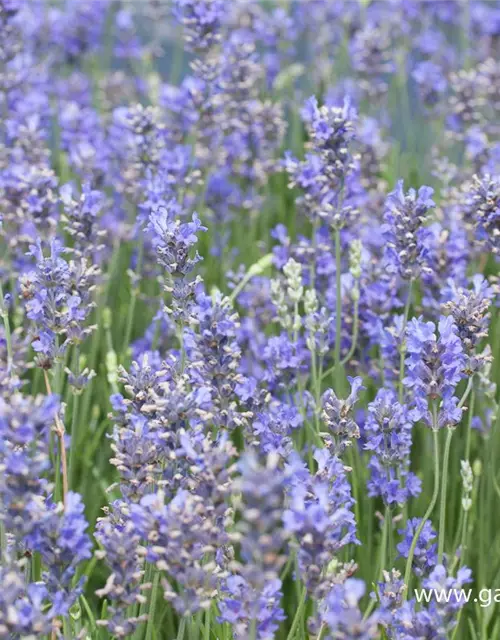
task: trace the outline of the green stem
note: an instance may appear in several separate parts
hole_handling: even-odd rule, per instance
[[[148,614],[148,618],[146,630],[146,640],[152,640],[153,636],[154,624],[156,608],[157,600],[157,595],[160,579],[160,572],[156,571],[154,578],[153,583],[150,599],[150,608]]]
[[[4,296],[2,284],[0,281],[0,311],[4,327],[6,344],[7,352],[7,371],[10,373],[13,362],[12,342],[11,337],[11,332],[9,316],[8,310],[4,304]]]
[[[472,422],[474,410],[475,402],[475,393],[476,392],[472,391],[469,404],[468,411],[467,429],[466,442],[465,459],[470,460],[471,439],[472,431]]]
[[[261,274],[265,271],[265,269],[272,265],[272,254],[267,254],[251,266],[245,274],[240,282],[238,283],[229,296],[229,299],[234,302],[238,296],[245,287],[251,280],[252,278]]]
[[[341,280],[341,251],[340,230],[335,228],[335,252],[336,274],[336,329],[334,353],[334,361],[337,367],[340,363],[341,339],[341,323],[342,303]]]
[[[128,313],[125,333],[122,348],[122,355],[125,354],[129,346],[131,337],[134,318],[136,304],[139,291],[139,282],[134,283]],[[137,260],[137,276],[140,277],[142,269],[144,250],[144,241],[142,237],[139,240],[139,248]]]
[[[76,449],[78,442],[77,432],[78,422],[79,394],[75,393],[73,395],[72,417],[71,424],[71,439],[69,455],[69,462],[68,477],[70,486],[73,486],[73,482],[75,462]],[[76,377],[79,375],[79,346],[75,345],[74,349],[73,364],[73,372]]]
[[[463,395],[458,404],[458,408],[462,408],[464,405],[467,399],[473,388],[474,375],[473,377],[473,375],[469,377],[469,378],[466,389]]]
[[[186,619],[187,618],[183,617],[180,622],[177,636],[177,640],[183,640],[185,631],[186,623]]]
[[[290,630],[287,636],[287,640],[293,640],[296,631],[299,625],[302,620],[302,616],[303,610],[305,606],[307,593],[305,586],[300,597],[299,604],[296,611]]]
[[[209,607],[206,612],[205,615],[204,637],[204,640],[209,640],[210,638],[211,616],[211,607]]]
[[[389,534],[389,529],[391,522],[391,513],[389,507],[386,507],[385,512],[381,544],[380,557],[379,580],[382,578],[383,572],[385,567],[387,554],[387,542]]]
[[[256,640],[257,638],[257,619],[253,618],[250,623],[249,636],[250,640]]]
[[[439,527],[438,542],[438,563],[442,565],[445,538],[446,516],[447,483],[448,477],[448,473],[449,457],[452,437],[454,432],[454,428],[448,428],[448,431],[446,439],[443,460],[440,505]]]
[[[468,516],[467,510],[464,515],[461,543],[460,556],[458,570],[464,565],[465,557],[465,553],[467,540]],[[458,614],[455,628],[454,628],[451,640],[455,640],[457,636],[458,631],[460,624],[461,617],[463,608],[459,609]]]
[[[437,422],[436,410],[434,410],[433,440],[434,444],[434,489],[431,501],[414,535],[410,548],[405,570],[404,581],[407,587],[404,596],[404,600],[408,599],[410,589],[412,566],[415,549],[421,533],[434,508],[438,498],[439,488],[439,446],[438,431],[435,425]]]
[[[354,312],[353,331],[351,345],[349,351],[346,356],[342,359],[341,364],[344,365],[349,362],[356,350],[359,330],[359,299],[356,299],[354,303]]]
[[[466,511],[464,515],[463,525],[462,529],[461,548],[460,550],[459,569],[464,565],[465,559],[465,553],[467,548],[468,526],[468,511]]]
[[[403,323],[402,330],[400,352],[400,364],[399,373],[398,398],[400,403],[402,403],[404,391],[403,382],[405,370],[406,342],[406,331],[411,303],[413,287],[413,279],[411,279],[409,283],[408,293],[404,311]]]
[[[381,581],[386,562],[387,552],[387,544],[389,529],[392,524],[392,520],[390,508],[386,506],[382,534],[378,575],[377,581]],[[370,602],[363,616],[363,620],[367,620],[370,615],[377,604],[377,600],[375,598],[371,598]]]

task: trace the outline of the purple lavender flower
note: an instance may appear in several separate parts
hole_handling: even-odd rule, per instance
[[[180,614],[188,616],[200,610],[210,607],[212,598],[216,595],[221,576],[213,555],[222,537],[225,541],[225,531],[219,529],[220,522],[215,518],[212,506],[200,496],[185,490],[180,490],[169,504],[165,505],[165,496],[161,491],[145,496],[138,505],[133,505],[131,511],[132,520],[142,538],[150,543],[146,553],[147,560],[155,565],[158,570],[165,570],[169,577],[163,581],[164,596]],[[174,589],[174,581],[183,588],[178,592]]]
[[[6,399],[0,398],[0,500],[2,507],[0,517],[8,532],[12,534],[16,543],[23,543],[25,536],[31,532],[45,512],[45,499],[50,487],[45,479],[46,473],[50,466],[49,455],[49,436],[59,405],[56,396],[29,398],[25,398],[18,392]]]
[[[418,63],[412,71],[412,78],[416,81],[423,104],[428,108],[433,108],[439,103],[447,89],[448,85],[446,77],[443,68],[431,60],[426,60]]]
[[[447,124],[453,135],[459,139],[463,139],[464,136],[471,127],[484,124],[484,116],[483,109],[485,97],[485,79],[479,72],[477,68],[470,69],[462,69],[455,73],[450,74],[450,84],[451,94],[448,99],[448,113]]]
[[[273,453],[269,455],[264,464],[260,464],[254,453],[248,453],[241,459],[240,466],[241,476],[236,479],[233,489],[236,493],[242,493],[238,503],[240,518],[237,523],[237,533],[234,540],[239,542],[241,561],[232,562],[230,566],[232,573],[222,585],[221,621],[229,622],[235,625],[238,639],[249,637],[250,629],[255,626],[258,639],[271,638],[284,618],[283,610],[280,605],[281,595],[281,582],[279,574],[285,560],[284,547],[289,534],[282,523],[285,506],[285,491],[286,473],[280,467],[279,457]]]
[[[341,640],[369,640],[378,637],[378,628],[380,620],[380,616],[377,611],[365,619],[359,607],[359,602],[365,593],[365,586],[364,582],[355,578],[348,578],[344,583],[333,586],[320,605],[319,616],[322,622],[332,635],[326,634],[325,638],[335,638]]]
[[[392,620],[393,613],[403,605],[403,597],[406,587],[399,571],[392,569],[391,572],[383,570],[383,580],[378,582],[377,587],[377,592],[370,594],[372,598],[376,596],[380,604],[380,612],[384,619]]]
[[[256,413],[251,425],[253,434],[257,441],[261,450],[265,454],[276,453],[284,457],[286,457],[293,447],[291,435],[294,429],[298,428],[303,424],[303,419],[299,411],[295,406],[273,399]]]
[[[496,178],[490,175],[486,175],[482,177],[474,176],[473,183],[468,196],[468,221],[472,226],[476,233],[476,237],[481,245],[486,245],[496,257],[500,252],[500,181]]]
[[[413,558],[412,569],[417,576],[422,577],[427,577],[437,564],[437,535],[433,528],[430,520],[427,520],[424,525],[416,544]],[[404,536],[403,541],[397,544],[397,550],[402,557],[407,558],[409,554],[410,548],[416,531],[421,521],[421,518],[413,518],[408,520],[405,529],[398,530],[399,534]]]
[[[349,99],[345,98],[343,107],[329,107],[325,105],[319,108],[316,97],[311,97],[306,103],[302,111],[302,115],[310,137],[311,153],[307,153],[304,161],[298,161],[289,152],[285,157],[285,167],[290,177],[290,187],[297,185],[303,189],[304,194],[298,201],[304,208],[308,216],[312,219],[326,220],[337,229],[352,222],[357,210],[351,205],[350,199],[353,183],[348,179],[356,167],[350,149],[350,144],[354,137],[354,126],[353,121],[356,117],[356,112],[351,106]]]
[[[202,0],[201,2],[190,0],[176,0],[174,10],[176,17],[184,25],[184,37],[187,49],[200,54],[209,50],[221,41],[221,28],[225,18],[224,4],[222,0]]]
[[[43,583],[34,583],[26,584],[23,567],[14,562],[3,562],[0,568],[0,581],[2,588],[0,595],[0,636],[6,637],[40,637],[51,632],[52,624],[50,613],[47,609],[47,593]]]
[[[38,333],[35,337],[33,347],[38,354],[36,360],[38,366],[48,369],[52,367],[54,360],[62,355],[69,344],[81,342],[94,328],[85,324],[93,305],[91,297],[97,272],[95,267],[87,266],[86,260],[66,262],[61,256],[64,251],[62,244],[55,238],[50,244],[50,256],[44,256],[41,240],[30,247],[30,254],[36,261],[35,268],[21,279],[21,292],[25,305],[28,319],[32,320]]]
[[[427,249],[426,262],[428,268],[421,275],[424,284],[422,302],[424,307],[439,310],[443,302],[447,301],[451,295],[449,283],[454,282],[453,287],[466,285],[467,280],[466,275],[470,257],[470,249],[466,231],[462,225],[448,229],[441,224],[437,222],[430,225],[426,242]]]
[[[381,389],[373,402],[368,405],[368,417],[364,425],[366,441],[365,448],[375,453],[369,463],[371,475],[368,485],[369,496],[381,496],[386,505],[401,504],[420,493],[420,480],[409,471],[412,422],[406,407],[399,404],[393,391]]]
[[[237,314],[232,311],[229,300],[218,295],[213,299],[200,291],[196,298],[196,304],[191,311],[198,327],[184,330],[184,344],[189,363],[187,370],[190,379],[195,386],[209,388],[213,404],[212,410],[214,423],[221,427],[231,429],[245,423],[247,417],[244,412],[238,410],[235,394],[236,387],[244,380],[239,370],[241,351],[236,339],[239,319]]]
[[[471,374],[479,369],[484,363],[484,357],[476,352],[478,346],[481,340],[488,336],[488,331],[490,316],[489,309],[494,296],[494,291],[482,275],[478,274],[472,280],[473,289],[466,289],[459,287],[455,287],[453,283],[450,284],[452,299],[443,306],[444,310],[450,314],[457,328],[459,337],[468,360],[466,367],[467,373]]]
[[[448,575],[447,571],[443,565],[437,565],[427,579],[423,581],[423,588],[433,591],[434,597],[428,607],[416,612],[414,601],[406,603],[400,608],[395,610],[393,620],[390,626],[390,637],[407,640],[414,638],[445,638],[457,624],[457,613],[466,602],[459,595],[465,584],[471,582],[471,570],[465,567],[459,569],[456,578]],[[451,596],[445,599],[438,596],[445,593]]]
[[[42,560],[48,569],[42,574],[52,606],[51,616],[68,615],[69,610],[82,592],[83,580],[77,585],[72,584],[76,569],[81,562],[91,557],[92,544],[86,530],[88,525],[83,514],[84,506],[79,495],[73,492],[69,492],[66,497],[66,505],[46,504],[46,510],[40,516],[26,540],[28,547],[34,551],[39,552]]]
[[[329,564],[345,545],[356,542],[356,524],[351,510],[353,503],[350,487],[344,467],[339,458],[333,456],[325,449],[315,451],[314,456],[318,464],[318,470],[314,475],[309,472],[298,458],[291,458],[293,474],[289,491],[289,506],[284,515],[284,525],[296,539],[298,564],[301,577],[310,591],[320,593],[323,583],[328,583],[328,578],[325,572]]]
[[[282,527],[283,514],[285,507],[285,487],[286,475],[280,468],[280,458],[275,454],[268,454],[265,464],[260,464],[256,456],[248,452],[239,463],[241,475],[235,482],[233,490],[241,493],[241,519],[237,522],[243,563],[241,569],[242,574],[256,589],[260,584],[278,576],[285,559],[283,552],[288,533]]]
[[[103,29],[106,22],[105,15],[110,3],[97,0],[87,0],[83,3],[72,0],[62,9],[54,9],[51,15],[51,40],[54,44],[54,49],[59,52],[63,62],[74,62],[79,60],[87,54],[94,52],[99,48],[102,41]]]
[[[137,532],[128,512],[128,508],[115,502],[111,509],[106,508],[107,514],[97,521],[95,536],[99,543],[101,548],[95,555],[100,559],[104,559],[111,572],[104,587],[95,593],[100,597],[105,597],[111,603],[108,607],[108,618],[98,621],[99,625],[106,627],[114,635],[120,638],[130,637],[140,622],[144,621],[145,617],[130,615],[131,608],[138,604],[143,604],[146,600],[143,593],[145,589],[142,585],[144,558],[143,550],[140,545],[140,536]]]
[[[433,189],[423,186],[419,188],[418,193],[412,188],[405,194],[403,188],[403,181],[400,179],[395,190],[389,194],[386,203],[384,234],[387,243],[386,256],[387,264],[389,269],[398,271],[401,276],[406,279],[416,278],[421,272],[426,270],[427,243],[428,230],[424,226],[428,213],[435,205],[432,199]]]
[[[73,242],[72,253],[78,257],[91,257],[103,248],[102,239],[105,232],[99,229],[98,217],[103,211],[106,201],[103,193],[91,188],[89,183],[83,183],[81,196],[75,200],[73,188],[68,183],[61,188],[61,198],[64,208],[64,220],[67,233],[71,236]]]
[[[144,356],[141,363],[133,362],[129,373],[120,368],[120,378],[130,399],[117,394],[111,396],[115,425],[112,437],[112,449],[114,453],[111,463],[117,467],[120,475],[120,487],[123,497],[136,503],[156,486],[160,486],[171,495],[175,493],[184,474],[179,474],[178,464],[183,462],[173,454],[179,449],[181,433],[188,428],[196,429],[211,417],[212,402],[209,388],[200,385],[189,391],[187,375],[179,376],[173,367],[161,362],[158,369],[151,365]]]
[[[196,265],[201,259],[197,251],[190,257],[191,248],[198,242],[197,233],[206,230],[196,214],[193,214],[191,222],[182,222],[180,217],[181,209],[175,200],[170,200],[167,205],[151,211],[148,228],[154,235],[154,243],[159,264],[164,268],[171,278],[171,282],[167,286],[167,290],[171,291],[173,302],[173,312],[176,317],[187,317],[197,280],[189,281],[187,277],[194,269]]]
[[[361,75],[361,85],[369,99],[379,99],[388,92],[390,74],[395,73],[396,67],[393,55],[394,43],[392,42],[390,25],[386,20],[380,24],[369,21],[355,33],[350,45],[350,51],[353,67]]]
[[[281,589],[281,581],[276,579],[266,583],[261,590],[257,591],[240,575],[231,575],[225,582],[222,588],[223,599],[219,603],[220,621],[230,624],[235,637],[239,640],[246,640],[249,636],[249,620],[256,620],[256,637],[260,640],[271,640],[278,629],[280,623],[285,617],[280,603],[283,595]]]
[[[431,322],[425,322],[421,319],[413,318],[407,327],[407,352],[406,365],[407,375],[403,381],[405,386],[412,390],[415,406],[411,414],[413,420],[423,420],[430,426],[437,428],[456,425],[461,419],[462,409],[457,406],[458,401],[454,394],[457,386],[462,378],[466,361],[457,328],[451,316],[441,316],[438,324],[439,338],[436,332],[436,325]],[[436,404],[437,423],[435,424],[428,403]]]
[[[322,419],[328,429],[327,438],[336,454],[340,454],[351,444],[352,438],[356,439],[360,437],[359,427],[352,417],[354,406],[358,399],[359,392],[364,388],[360,377],[353,378],[349,377],[348,380],[351,386],[351,391],[349,395],[346,399],[339,399],[333,390],[329,389],[323,394],[322,401]]]

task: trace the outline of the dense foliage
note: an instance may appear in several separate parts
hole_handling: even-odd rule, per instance
[[[500,3],[423,0],[357,1],[112,0],[0,0],[0,638],[179,640],[487,639],[500,637],[499,482],[495,465],[499,444],[498,391],[500,344],[497,273],[500,255]],[[467,603],[449,589],[499,590],[498,601],[473,598]],[[434,590],[427,601],[416,597],[416,588]]]

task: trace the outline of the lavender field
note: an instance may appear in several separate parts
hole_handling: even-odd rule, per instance
[[[185,640],[500,640],[500,365],[500,2],[459,0],[0,0],[0,639]]]

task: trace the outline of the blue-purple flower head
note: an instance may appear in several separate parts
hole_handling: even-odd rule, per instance
[[[283,551],[287,535],[282,523],[285,506],[285,487],[286,475],[280,467],[280,457],[274,453],[269,454],[263,465],[253,453],[247,453],[240,462],[241,476],[236,482],[234,489],[241,492],[241,518],[237,525],[241,538],[241,552],[245,565],[242,570],[246,577],[251,576],[250,581],[257,587],[256,580],[260,581],[268,576],[277,577],[285,558]]]
[[[312,96],[306,102],[301,112],[309,134],[314,151],[318,153],[323,163],[323,170],[330,175],[335,175],[339,180],[343,180],[348,172],[352,169],[352,156],[349,146],[355,135],[354,121],[357,117],[356,110],[351,105],[349,98],[345,97],[343,107],[324,106],[319,107],[316,96]]]
[[[291,456],[290,463],[292,474],[290,485],[288,509],[284,512],[284,523],[286,528],[293,536],[297,545],[297,556],[300,573],[309,591],[319,593],[329,581],[326,571],[329,564],[348,543],[357,543],[356,532],[356,525],[352,511],[353,501],[345,469],[339,458],[330,454],[327,449],[315,450],[314,456],[318,464],[317,472],[312,474],[307,470],[298,456]]]
[[[496,256],[500,255],[500,180],[497,176],[486,175],[481,177],[474,176],[473,183],[468,197],[467,210],[467,220],[475,231],[477,239],[481,246],[486,246]]]
[[[454,394],[457,386],[462,378],[466,361],[457,328],[451,316],[441,316],[437,327],[433,322],[425,322],[420,318],[413,318],[407,327],[407,352],[406,365],[407,375],[404,379],[404,385],[412,391],[414,400],[413,419],[418,420],[422,419],[433,428],[456,425],[461,419],[462,411]],[[436,412],[437,423],[431,415]]]
[[[222,35],[221,31],[227,12],[227,7],[225,7],[223,0],[175,0],[174,7],[174,13],[176,17],[182,24],[184,28],[184,37],[187,50],[199,53],[203,53],[208,51],[215,45],[220,43]]]
[[[111,572],[104,586],[96,592],[97,596],[107,599],[109,604],[106,619],[98,621],[98,625],[106,627],[115,636],[119,638],[131,637],[140,622],[144,621],[144,616],[134,616],[135,607],[146,602],[143,584],[143,574],[144,556],[143,549],[140,545],[140,536],[130,517],[129,505],[115,503],[105,509],[106,515],[97,521],[95,536],[101,548],[96,553],[97,559],[104,560]]]
[[[340,400],[332,389],[328,389],[322,396],[322,419],[327,429],[327,440],[333,447],[336,453],[341,454],[347,446],[351,444],[353,438],[357,440],[360,436],[359,427],[353,418],[354,406],[357,402],[360,391],[364,389],[362,378],[358,377],[353,378],[349,377],[348,380],[351,386],[351,391],[347,398]]]
[[[363,581],[355,578],[348,578],[345,582],[333,586],[320,605],[319,615],[323,623],[332,635],[325,636],[342,640],[371,640],[379,636],[379,629],[380,615],[376,612],[365,618],[360,608],[360,602],[365,594],[365,585]]]
[[[99,217],[102,213],[106,204],[106,199],[102,192],[92,188],[87,181],[82,187],[81,195],[75,197],[74,190],[70,184],[63,185],[60,190],[60,195],[64,210],[64,217],[65,227],[73,242],[72,251],[77,257],[84,257],[91,256],[102,248],[102,241],[103,231],[99,229]]]
[[[15,393],[6,400],[0,397],[0,500],[2,504],[2,512],[0,516],[4,523],[8,532],[19,542],[36,526],[38,518],[44,510],[44,500],[50,486],[44,476],[50,467],[49,452],[49,437],[59,406],[57,396],[26,398],[19,393]]]
[[[494,289],[482,275],[477,274],[473,277],[471,289],[458,287],[450,280],[450,289],[451,299],[443,305],[444,310],[452,317],[457,329],[464,351],[468,358],[467,371],[471,373],[478,370],[484,363],[484,358],[476,352],[481,341],[488,336],[490,314],[489,310],[495,295]]]
[[[437,564],[437,535],[432,526],[431,522],[427,519],[418,538],[414,552],[412,566],[413,572],[419,577],[427,577]],[[412,518],[407,521],[406,528],[398,531],[399,534],[404,536],[402,541],[397,544],[397,550],[402,557],[408,558],[413,539],[421,520],[420,518]]]
[[[197,251],[191,258],[190,250],[198,241],[198,232],[206,231],[197,214],[193,213],[191,221],[183,222],[181,208],[175,200],[171,200],[166,206],[162,206],[152,211],[150,215],[148,229],[154,233],[158,261],[173,277],[183,277],[191,273],[195,266],[201,259]]]
[[[26,584],[25,575],[25,569],[13,561],[4,562],[0,568],[0,581],[2,588],[0,595],[0,632],[4,638],[19,637],[42,637],[46,634],[50,634],[52,629],[52,620],[50,616],[50,610],[47,606],[47,591],[43,582]]]
[[[165,505],[165,495],[162,491],[144,496],[139,505],[133,505],[131,511],[132,520],[142,538],[149,542],[146,558],[160,570],[166,570],[167,576],[163,582],[164,598],[171,603],[180,615],[191,615],[202,609],[209,608],[218,588],[222,576],[213,556],[221,538],[220,522],[215,516],[213,506],[200,495],[181,489],[169,503]],[[178,592],[174,587],[175,582],[181,587]]]
[[[256,639],[261,640],[269,640],[274,637],[281,621],[286,619],[280,602],[283,596],[281,580],[277,579],[268,581],[261,589],[256,589],[240,575],[231,575],[225,580],[221,590],[221,598],[218,604],[220,614],[219,621],[230,624],[235,640],[247,640],[253,623],[256,630]]]
[[[387,242],[386,257],[388,268],[396,271],[405,279],[412,279],[418,277],[426,268],[428,230],[424,226],[428,219],[429,211],[436,205],[432,199],[433,189],[425,186],[420,187],[418,192],[411,187],[405,195],[402,179],[397,184],[396,189],[390,193],[386,201],[386,210],[384,216],[384,235]]]
[[[85,324],[93,307],[91,294],[95,286],[96,270],[92,266],[88,267],[85,262],[67,262],[62,256],[66,251],[59,239],[53,239],[50,243],[50,255],[44,255],[42,242],[38,239],[36,245],[31,245],[29,254],[35,261],[34,269],[21,278],[21,295],[25,305],[27,317],[32,320],[37,333],[32,345],[37,355],[37,365],[43,368],[50,368],[57,357],[61,356],[68,344],[81,342],[94,328]]]
[[[410,497],[418,495],[420,491],[420,480],[409,471],[410,455],[412,439],[411,434],[413,424],[406,406],[398,404],[394,391],[381,389],[374,400],[368,407],[369,412],[365,425],[366,444],[365,449],[372,451],[373,455],[369,463],[371,475],[368,484],[369,496],[381,496],[386,505],[401,504],[405,503]]]
[[[447,89],[448,84],[443,67],[439,65],[431,60],[425,60],[418,63],[412,71],[412,76],[416,83],[423,103],[427,108],[433,108],[439,103]]]
[[[69,610],[78,598],[82,591],[82,581],[75,586],[73,579],[80,563],[91,558],[92,544],[86,530],[88,525],[84,516],[84,506],[79,494],[68,492],[65,505],[57,505],[48,503],[46,509],[39,519],[26,539],[29,548],[39,553],[47,569],[42,575],[52,604],[52,616],[68,615]]]

